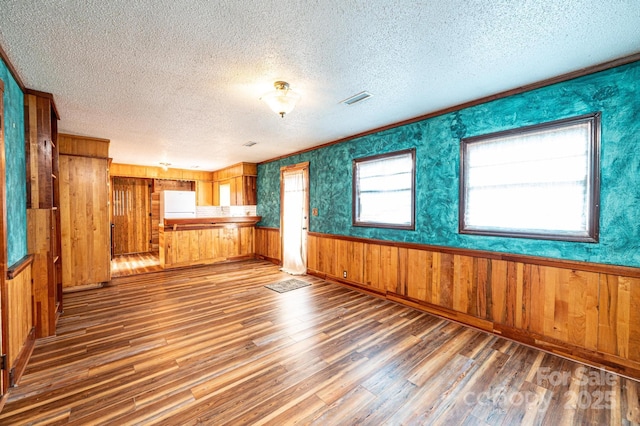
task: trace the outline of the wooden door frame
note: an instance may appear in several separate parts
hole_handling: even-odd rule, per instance
[[[4,94],[4,82],[0,79],[0,188],[0,318],[1,340],[1,354],[5,356],[5,369],[1,370],[0,387],[0,411],[4,403],[9,383],[9,368],[6,356],[8,352],[8,310],[7,299],[8,295],[6,278],[8,266],[7,226],[6,195],[6,168],[5,145]]]
[[[280,229],[281,265],[284,263],[284,225],[283,221],[284,211],[284,173],[286,172],[302,170],[305,184],[305,208],[306,218],[303,230],[308,236],[309,228],[309,215],[310,211],[309,198],[310,187],[309,176],[309,161],[281,167],[280,170]],[[308,264],[308,247],[305,247],[305,259],[304,257],[305,268]],[[305,243],[309,244],[307,238],[305,235]]]

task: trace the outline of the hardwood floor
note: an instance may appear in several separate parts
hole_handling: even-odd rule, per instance
[[[134,275],[145,273],[161,271],[163,270],[161,266],[158,253],[134,253],[136,254],[118,255],[111,260],[111,272],[112,278]]]
[[[19,386],[13,389],[0,416],[0,424],[164,424],[168,425],[223,424],[294,424],[342,425],[457,424],[482,425],[539,424],[637,424],[640,420],[640,383],[569,361],[310,276],[298,277],[313,285],[282,294],[269,290],[264,285],[291,278],[266,261],[247,261],[118,278],[105,288],[65,294],[65,311],[59,320],[57,336],[39,340]]]

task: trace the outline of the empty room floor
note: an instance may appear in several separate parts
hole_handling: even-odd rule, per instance
[[[295,424],[342,425],[458,424],[489,425],[534,424],[632,424],[640,422],[640,383],[549,354],[311,276],[294,277],[311,285],[281,294],[263,286],[292,278],[272,264],[257,260],[115,278],[103,288],[65,294],[65,311],[59,320],[57,336],[39,340],[19,386],[12,389],[0,417],[0,424],[164,424],[168,425],[223,424]]]

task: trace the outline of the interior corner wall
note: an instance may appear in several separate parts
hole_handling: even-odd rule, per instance
[[[6,175],[7,235],[8,266],[11,266],[27,254],[27,226],[26,203],[26,173],[25,150],[24,107],[24,95],[20,87],[11,74],[5,63],[0,58],[0,78],[4,83],[4,119]]]
[[[263,164],[258,165],[258,199],[257,214],[263,217],[258,226],[278,228],[280,221],[280,167],[305,161],[310,162],[310,208],[318,208],[319,215],[310,217],[309,228],[312,232],[449,247],[465,248],[636,267],[640,266],[640,62],[629,64],[463,109]],[[600,239],[598,243],[587,243],[466,235],[458,234],[459,139],[591,113],[601,110],[601,174]],[[351,226],[352,159],[401,150],[416,147],[416,231],[355,227]]]

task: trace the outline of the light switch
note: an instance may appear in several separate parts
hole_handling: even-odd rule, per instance
[[[318,210],[317,208],[313,208],[312,211],[312,215],[314,216],[318,216]]]

